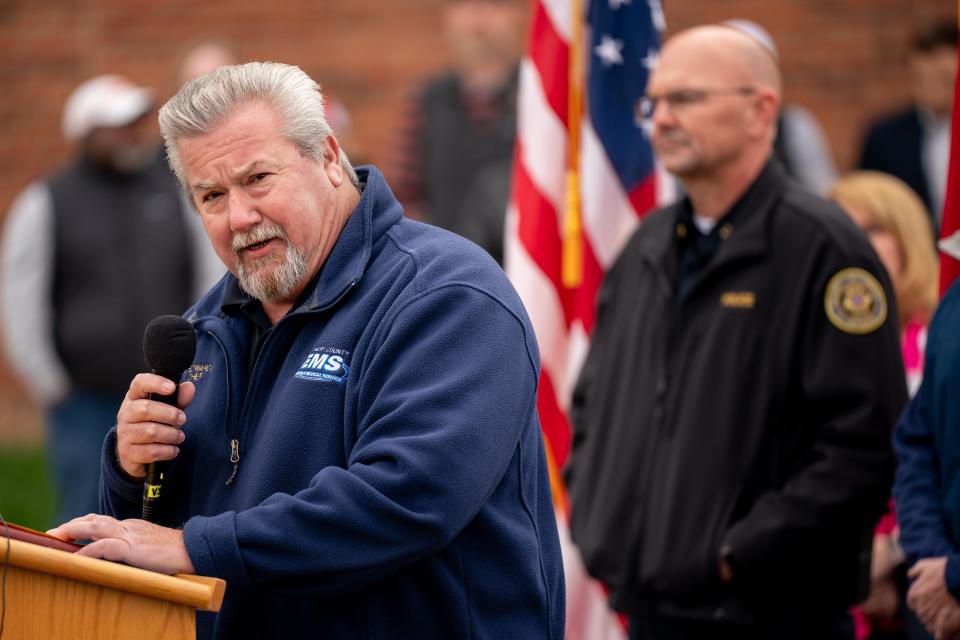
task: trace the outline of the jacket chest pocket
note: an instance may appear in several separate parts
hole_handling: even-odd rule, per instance
[[[257,426],[248,433],[254,444],[262,438],[272,449],[290,449],[282,455],[292,455],[298,459],[311,458],[318,464],[325,465],[342,463],[345,392],[352,375],[348,352],[337,353],[314,350],[279,372],[263,405],[251,409],[251,420]]]

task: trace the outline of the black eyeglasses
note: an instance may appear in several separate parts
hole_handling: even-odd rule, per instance
[[[704,88],[700,89],[692,88],[677,89],[666,93],[660,96],[644,96],[638,102],[636,107],[637,115],[645,119],[652,118],[658,104],[662,99],[672,111],[680,110],[686,107],[704,102],[709,96],[734,95],[746,96],[752,94],[756,91],[756,87],[733,87],[731,88]]]

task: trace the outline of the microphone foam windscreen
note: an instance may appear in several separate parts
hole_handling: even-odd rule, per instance
[[[145,331],[143,343],[144,356],[146,364],[150,369],[162,375],[168,373],[176,376],[175,383],[193,361],[196,349],[196,338],[193,326],[186,320],[176,315],[164,315],[156,318],[149,323]]]

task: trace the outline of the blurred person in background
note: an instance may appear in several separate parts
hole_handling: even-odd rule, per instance
[[[344,151],[351,159],[351,163],[357,166],[364,164],[369,164],[364,150],[353,133],[353,121],[345,103],[336,97],[328,94],[324,102],[325,115],[331,128],[335,133]]]
[[[144,369],[141,344],[145,325],[157,315],[183,312],[213,278],[197,266],[210,246],[194,233],[195,223],[182,205],[177,186],[160,153],[152,92],[118,75],[104,75],[85,81],[68,97],[63,114],[63,135],[77,152],[68,167],[27,187],[16,199],[7,217],[2,246],[2,330],[11,366],[35,401],[46,410],[48,464],[53,475],[58,521],[97,510],[99,473],[97,463],[105,434],[111,429],[131,376]]]
[[[923,375],[923,357],[928,325],[938,301],[938,266],[936,253],[929,240],[932,233],[925,206],[911,189],[899,179],[881,172],[859,171],[845,176],[832,186],[829,196],[840,205],[867,236],[891,279],[901,331],[901,346],[910,397],[916,393]],[[860,606],[857,613],[858,637],[874,640],[924,637],[923,631],[906,607],[906,559],[899,544],[899,533],[892,504],[880,521],[874,533],[870,595]]]
[[[863,235],[839,208],[814,194],[789,176],[772,154],[782,83],[775,59],[753,38],[728,26],[714,25],[682,31],[666,41],[639,110],[650,120],[652,145],[660,163],[680,180],[687,198],[646,217],[602,282],[592,343],[574,392],[572,454],[566,470],[571,502],[571,532],[590,573],[608,586],[611,606],[630,617],[630,636],[638,640],[804,640],[853,639],[854,626],[847,609],[866,595],[871,532],[888,498],[893,465],[888,433],[907,398],[891,289],[881,263]]]
[[[957,71],[957,23],[953,20],[934,25],[916,35],[909,45],[909,65],[913,104],[872,124],[866,134],[859,162],[859,168],[884,172],[895,176],[908,185],[923,201],[931,219],[933,232],[938,236],[945,191],[950,142],[950,125],[953,89]]]
[[[445,228],[476,242],[502,264],[503,238],[516,126],[516,109],[521,13],[517,3],[509,0],[451,0],[444,13],[445,34],[452,56],[453,68],[428,83],[410,109],[394,171],[397,197],[405,207],[406,214]]]
[[[191,45],[181,57],[180,61],[176,68],[176,85],[174,89],[174,93],[188,81],[205,74],[217,68],[237,63],[239,59],[232,46],[222,39],[207,39]]]

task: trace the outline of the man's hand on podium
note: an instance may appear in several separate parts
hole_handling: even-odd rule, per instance
[[[176,388],[170,380],[154,374],[142,373],[134,378],[117,414],[117,458],[123,471],[130,477],[141,479],[146,475],[146,468],[149,463],[174,459],[179,453],[179,447],[185,437],[182,427],[187,419],[183,411],[192,401],[196,392],[193,383],[187,381],[181,385],[178,394],[176,407],[151,399],[152,394],[166,395],[172,393]]]
[[[166,574],[194,574],[195,570],[185,548],[182,531],[161,526],[137,519],[131,519],[120,521],[108,516],[90,514],[74,519],[47,532],[56,537],[70,541],[86,539],[93,540],[75,553],[79,555],[123,562],[130,565]]]

